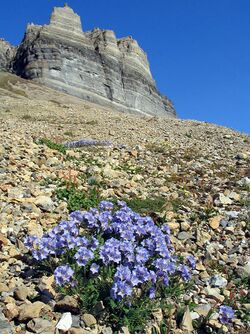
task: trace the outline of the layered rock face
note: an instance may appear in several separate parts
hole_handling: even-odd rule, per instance
[[[16,49],[3,39],[0,39],[0,70],[9,71],[11,68],[11,62],[15,54]]]
[[[24,78],[35,80],[50,87],[79,97],[83,99],[122,111],[153,115],[172,117],[176,116],[173,106],[169,99],[163,96],[157,91],[155,83],[152,77],[146,55],[135,40],[130,37],[117,39],[113,31],[96,29],[90,32],[83,32],[80,17],[66,4],[63,8],[54,8],[49,25],[40,26],[36,25],[28,25],[24,38],[16,53],[12,63],[13,72]]]

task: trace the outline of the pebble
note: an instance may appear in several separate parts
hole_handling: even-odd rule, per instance
[[[181,240],[185,240],[193,238],[192,237],[192,235],[191,234],[184,231],[182,233],[181,231],[178,235],[178,239]]]
[[[220,223],[223,217],[221,216],[216,216],[212,218],[209,220],[209,223],[210,227],[216,230],[220,225]]]
[[[81,318],[84,322],[86,326],[86,327],[90,327],[96,324],[97,324],[97,320],[96,319],[93,315],[85,313],[86,314],[83,314]]]
[[[19,286],[21,287],[17,287],[14,292],[14,296],[17,300],[21,301],[25,301],[26,300],[28,296],[30,291],[29,290],[28,288],[24,286]]]

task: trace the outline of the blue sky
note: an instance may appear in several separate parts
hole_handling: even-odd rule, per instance
[[[94,0],[90,1],[78,0],[68,0],[67,3],[81,16],[84,30],[90,30],[95,27],[113,29],[118,37],[132,35],[147,53],[149,58],[152,72],[160,91],[168,96],[174,103],[179,117],[185,119],[193,119],[210,122],[236,129],[243,132],[250,133],[250,0],[128,0],[124,1],[116,0]],[[4,38],[13,44],[17,44],[21,41],[27,22],[33,22],[39,24],[48,23],[51,10],[55,6],[62,6],[65,1],[57,0],[10,0],[1,2],[0,21],[0,37]]]

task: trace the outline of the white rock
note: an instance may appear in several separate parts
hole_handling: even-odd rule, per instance
[[[46,196],[41,196],[37,197],[34,203],[40,208],[45,211],[51,212],[54,208],[54,204],[51,198]]]
[[[225,278],[219,275],[216,275],[212,277],[210,281],[211,286],[216,287],[218,287],[223,288],[227,286],[228,282]]]
[[[200,315],[196,312],[190,312],[191,318],[193,320],[199,319],[200,317]]]
[[[233,201],[227,196],[226,196],[223,194],[219,194],[219,199],[220,203],[225,204],[223,205],[232,204]]]
[[[65,313],[64,313],[56,326],[56,328],[60,330],[67,331],[71,328],[73,322],[71,313],[69,312]]]
[[[243,268],[243,269],[246,275],[247,274],[249,277],[250,275],[250,257],[247,262]]]
[[[181,326],[180,326],[182,330],[188,332],[186,333],[191,333],[194,329],[192,324],[192,320],[190,312],[188,307],[187,307],[184,314],[181,324]]]

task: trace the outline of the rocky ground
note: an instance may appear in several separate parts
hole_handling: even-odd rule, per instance
[[[62,219],[67,218],[69,210],[79,203],[66,201],[61,191],[72,182],[77,192],[91,197],[92,190],[96,189],[100,198],[110,199],[117,198],[128,201],[135,210],[160,216],[168,222],[172,233],[172,241],[179,255],[192,254],[197,258],[196,268],[193,272],[194,287],[180,298],[178,305],[190,305],[181,323],[176,322],[177,303],[173,302],[173,312],[168,321],[172,333],[200,332],[207,333],[199,325],[211,309],[217,310],[206,322],[209,333],[248,333],[250,308],[249,289],[250,263],[249,245],[250,225],[250,137],[226,128],[206,123],[147,117],[142,118],[102,109],[84,102],[8,75],[0,75],[0,251],[0,333],[42,333],[47,334],[54,333],[56,324],[64,312],[74,310],[76,301],[69,296],[60,301],[53,288],[53,277],[32,278],[32,271],[29,264],[27,251],[22,242],[26,235],[41,235]],[[88,147],[66,151],[66,155],[37,142],[43,137],[57,143],[86,138],[112,140],[113,147]],[[110,327],[99,327],[92,315],[76,313],[73,318],[73,324],[69,333],[95,333],[112,334]],[[236,316],[230,324],[222,325],[218,319],[218,308],[220,304],[233,306]],[[47,304],[44,299],[44,290],[53,291],[54,299]]]

